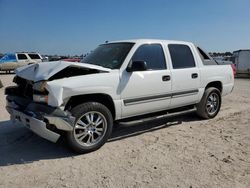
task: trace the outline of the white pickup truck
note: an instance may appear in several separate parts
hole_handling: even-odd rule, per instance
[[[38,53],[31,52],[31,53],[22,52],[18,52],[18,53],[9,54],[5,54],[0,60],[0,71],[10,71],[14,70],[19,67],[31,64],[39,63],[42,62],[42,56]]]
[[[219,65],[203,50],[191,43],[187,42],[160,40],[139,39],[111,42],[101,45],[85,58],[82,63],[65,62],[61,61],[35,64],[17,69],[14,81],[18,86],[6,88],[7,102],[6,108],[14,122],[23,124],[42,137],[54,142],[58,140],[61,135],[66,135],[69,144],[76,152],[83,153],[93,151],[101,147],[111,135],[113,122],[123,119],[183,107],[191,107],[197,110],[199,116],[206,119],[215,117],[220,110],[221,102],[221,97],[233,91],[234,79],[233,71],[230,65]]]

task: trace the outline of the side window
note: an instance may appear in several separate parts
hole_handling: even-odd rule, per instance
[[[190,49],[187,45],[177,44],[170,44],[168,45],[172,62],[174,70],[175,69],[188,68],[195,67],[195,63],[193,55]]]
[[[19,60],[23,60],[27,59],[27,56],[24,54],[18,54],[17,56]]]
[[[39,55],[37,54],[28,54],[31,59],[41,59]]]
[[[147,68],[150,70],[159,70],[166,69],[166,63],[164,53],[161,45],[159,44],[146,44],[139,47],[134,54],[132,58],[132,61],[145,61],[147,64]]]

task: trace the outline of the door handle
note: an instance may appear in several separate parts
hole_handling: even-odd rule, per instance
[[[171,79],[170,75],[164,75],[166,76],[162,76],[162,81],[169,81]]]
[[[198,78],[198,73],[194,73],[191,75],[192,79],[194,79]]]

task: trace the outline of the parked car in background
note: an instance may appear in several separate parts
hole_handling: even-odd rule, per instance
[[[38,53],[31,52],[33,53],[31,53],[21,52],[19,53],[13,53],[5,54],[0,60],[0,71],[10,71],[14,70],[19,67],[26,65],[42,62],[42,56]]]

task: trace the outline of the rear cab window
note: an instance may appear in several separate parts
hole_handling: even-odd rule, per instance
[[[189,46],[184,44],[169,44],[168,46],[170,54],[170,55],[172,62],[173,69],[194,68],[192,67],[196,67],[194,57],[192,52]]]

